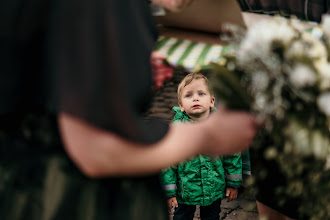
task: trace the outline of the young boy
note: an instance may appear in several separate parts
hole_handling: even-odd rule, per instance
[[[238,189],[242,180],[242,163],[240,153],[232,156],[220,156],[216,158],[211,158],[205,155],[199,155],[187,161],[182,162],[176,166],[168,168],[162,172],[162,179],[168,200],[168,208],[170,213],[174,202],[175,208],[173,220],[193,220],[196,205],[200,205],[200,214],[202,219],[215,220],[219,220],[221,199],[225,194],[229,197],[228,202],[237,198]],[[207,78],[203,75],[199,73],[190,73],[181,82],[178,87],[178,101],[179,107],[172,107],[176,113],[172,123],[182,122],[187,123],[193,123],[203,121],[207,119],[214,108],[215,98],[209,87]]]

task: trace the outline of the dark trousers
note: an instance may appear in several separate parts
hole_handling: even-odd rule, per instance
[[[221,202],[221,198],[220,198],[208,206],[200,206],[200,216],[202,220],[219,220],[219,215],[221,211],[220,206]],[[196,209],[196,205],[193,205],[179,204],[177,208],[175,209],[174,213],[173,220],[193,220],[195,211]]]

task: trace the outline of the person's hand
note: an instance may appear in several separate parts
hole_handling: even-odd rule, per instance
[[[204,146],[208,146],[208,149],[202,148],[200,151],[216,155],[221,154],[231,154],[236,152],[240,152],[244,150],[252,143],[253,139],[256,134],[258,126],[255,121],[254,117],[252,115],[245,112],[236,111],[232,111],[228,110],[221,106],[216,112],[214,112],[204,124],[203,129],[206,134],[205,142],[206,142]]]
[[[173,77],[173,72],[174,72],[173,68],[164,64],[163,61],[164,60],[166,56],[163,54],[159,52],[155,51],[153,51],[151,55],[151,62],[152,70],[153,84],[154,82],[153,88],[154,90],[158,89],[162,87],[164,82],[172,77]]]
[[[167,200],[168,207],[168,211],[170,215],[172,211],[172,206],[173,208],[172,203],[173,201],[174,207],[178,207],[178,203],[176,197],[173,197]]]
[[[163,7],[168,10],[172,12],[177,12],[181,11],[185,8],[189,6],[194,0],[152,0],[152,2]]]
[[[237,198],[238,193],[238,189],[232,188],[227,188],[226,191],[226,197],[228,197],[228,198],[227,202],[231,202],[233,200]]]

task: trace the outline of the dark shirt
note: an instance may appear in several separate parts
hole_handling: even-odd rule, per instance
[[[323,14],[328,13],[330,9],[330,0],[238,0],[241,7],[242,11],[265,14],[274,15],[279,14],[283,16],[289,17],[293,15],[298,17],[298,18],[303,20],[320,22]]]
[[[81,118],[99,127],[110,130],[126,138],[139,141],[147,141],[150,137],[156,140],[163,136],[167,129],[160,125],[155,125],[160,129],[149,129],[145,122],[140,119],[141,113],[146,110],[151,100],[151,83],[150,54],[157,36],[149,7],[145,1],[122,1],[100,0],[92,1],[86,0],[54,1],[34,0],[28,1],[18,0],[14,1],[4,0],[0,4],[0,114],[16,111],[29,111],[42,108],[56,112],[64,111]]]

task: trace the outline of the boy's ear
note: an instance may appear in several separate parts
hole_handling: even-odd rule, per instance
[[[215,104],[215,97],[212,97],[211,99],[211,103],[210,108],[213,108]]]
[[[180,108],[181,112],[184,112],[185,111],[183,106],[182,106],[180,102],[178,103]]]

